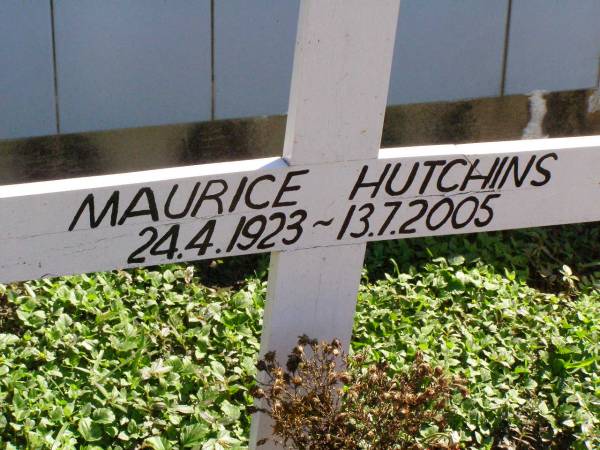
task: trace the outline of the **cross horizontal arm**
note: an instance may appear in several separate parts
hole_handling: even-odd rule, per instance
[[[0,283],[50,276],[246,254],[339,245],[378,240],[474,232],[600,220],[600,136],[507,142],[382,149],[377,160],[317,164],[289,167],[282,158],[272,158],[113,175],[4,186],[0,188]]]

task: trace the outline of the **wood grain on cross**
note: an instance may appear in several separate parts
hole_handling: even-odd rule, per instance
[[[380,147],[400,0],[388,0],[373,2],[338,0],[329,1],[310,0],[301,2],[284,148],[284,157],[291,167],[324,163],[376,159]],[[274,253],[271,257],[267,298],[261,344],[261,354],[273,350],[283,359],[301,334],[320,339],[339,338],[347,347],[350,341],[357,294],[365,251],[365,242],[334,247],[324,247]],[[270,435],[270,421],[264,414],[257,414],[252,421],[251,446],[259,439]],[[333,172],[315,181],[322,196],[336,188]],[[267,447],[276,448],[271,442]]]

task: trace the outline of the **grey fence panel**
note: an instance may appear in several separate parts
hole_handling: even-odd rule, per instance
[[[214,5],[214,66],[211,66],[211,0],[54,0],[59,122],[61,133],[209,120],[213,101],[215,119],[286,113],[288,103],[299,0],[215,0]],[[508,0],[402,0],[389,97],[390,105],[499,95],[503,69],[503,58]],[[597,84],[600,49],[600,0],[513,0],[506,77],[506,94],[526,93],[535,89],[562,90],[589,88]],[[56,133],[50,0],[1,0],[0,5],[0,139]],[[215,85],[211,85],[211,70],[215,70]]]
[[[513,0],[507,79],[507,93],[525,93],[538,89],[553,91],[596,87],[599,66],[600,46],[600,0]]]
[[[417,103],[499,95],[500,89],[506,18],[508,7],[508,0],[403,0],[401,4],[389,95],[389,104]]]
[[[389,97],[390,104],[447,100],[498,95],[500,91],[506,17],[508,6],[508,0],[438,0],[434,1],[402,0]],[[298,1],[263,0],[257,1],[230,0],[216,2],[215,27],[216,118],[226,118],[285,113],[287,109],[297,19]]]
[[[217,118],[227,118],[262,115],[283,114],[287,112],[297,25],[299,0],[254,0],[250,2],[246,0],[215,1],[215,82],[216,87],[215,110]]]
[[[206,120],[210,118],[211,93],[210,34],[210,0],[56,0],[56,42],[61,132],[71,132]]]
[[[52,54],[50,1],[1,0],[0,6],[0,139],[42,135],[56,132]]]

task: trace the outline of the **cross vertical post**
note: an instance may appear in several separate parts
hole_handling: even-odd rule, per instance
[[[358,0],[301,0],[284,150],[284,158],[290,166],[372,159],[376,159],[379,151],[389,83],[400,0],[384,0],[373,2]],[[267,298],[261,342],[261,355],[274,349],[281,361],[286,356],[300,335],[306,333],[312,338],[328,340],[337,337],[348,347],[351,335],[356,302],[366,243],[281,252],[271,254]],[[257,413],[253,419],[250,441],[251,448],[255,448],[257,440],[271,435],[271,422],[267,416]],[[323,178],[320,182],[324,191],[328,189],[328,180]],[[272,442],[261,449],[277,449]]]

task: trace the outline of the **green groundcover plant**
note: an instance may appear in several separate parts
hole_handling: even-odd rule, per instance
[[[234,258],[209,265],[175,266],[58,278],[0,287],[0,448],[72,448],[229,449],[246,447],[250,417],[245,408],[250,405],[266,287],[263,258]],[[600,226],[592,225],[381,243],[370,248],[357,308],[352,347],[375,361],[385,360],[391,369],[405,372],[419,352],[425,361],[465,380],[470,395],[462,402],[450,405],[448,431],[463,447],[477,449],[600,448]],[[244,268],[250,262],[260,270],[258,276]],[[435,433],[434,427],[422,432]]]
[[[461,435],[461,441],[475,448],[488,448],[493,444],[522,444],[524,448],[600,448],[598,429],[600,414],[600,292],[594,288],[571,295],[558,295],[541,293],[516,280],[513,273],[497,274],[488,266],[477,264],[473,267],[465,267],[462,256],[449,260],[439,258],[429,263],[419,272],[400,273],[361,289],[355,332],[355,349],[370,345],[374,358],[383,357],[399,370],[420,351],[427,355],[426,361],[441,364],[451,372],[468,380],[469,396],[457,410],[451,426]]]

